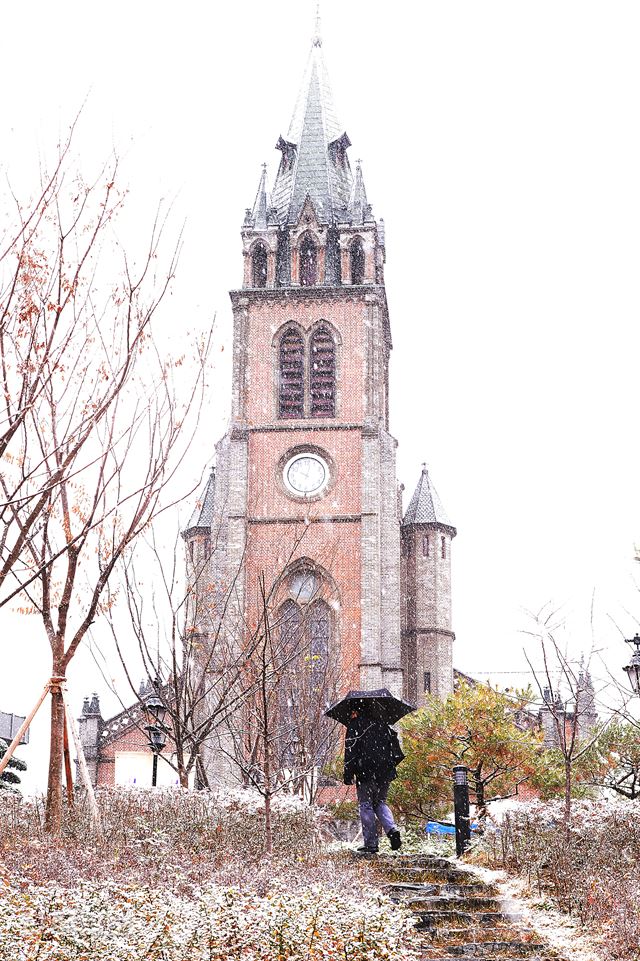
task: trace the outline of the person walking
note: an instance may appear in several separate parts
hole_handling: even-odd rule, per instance
[[[401,848],[401,836],[387,802],[387,794],[391,783],[397,776],[396,767],[404,758],[397,735],[387,724],[373,719],[360,709],[353,709],[348,720],[345,741],[344,784],[352,784],[355,779],[364,844],[358,850],[364,853],[374,854],[378,852],[378,821],[381,825],[389,840],[392,851]]]

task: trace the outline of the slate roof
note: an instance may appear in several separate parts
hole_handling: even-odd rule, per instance
[[[283,152],[271,199],[280,224],[297,224],[307,196],[312,201],[319,223],[333,223],[345,219],[353,184],[353,178],[346,152],[350,141],[338,119],[323,57],[320,36],[315,34],[304,78],[286,138],[279,137],[277,148]]]
[[[402,524],[406,526],[414,524],[433,524],[448,528],[452,531],[455,537],[456,530],[446,513],[429,475],[426,465],[423,465],[422,474],[404,517]]]
[[[18,716],[12,713],[7,713],[0,711],[0,738],[9,744],[14,738],[25,719],[25,716]],[[21,746],[29,742],[29,730],[28,727],[20,742]]]
[[[182,535],[184,537],[197,530],[211,530],[214,514],[215,474],[213,467],[204,489],[196,504],[194,511],[188,524]]]

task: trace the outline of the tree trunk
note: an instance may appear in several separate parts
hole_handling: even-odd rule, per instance
[[[565,762],[565,808],[564,815],[565,825],[568,831],[571,821],[571,797],[572,773],[571,762],[567,759]]]
[[[476,816],[480,822],[486,820],[487,811],[485,797],[485,786],[481,778],[479,770],[473,771],[474,779],[474,787],[476,798]]]
[[[65,722],[64,707],[61,693],[59,688],[53,687],[51,693],[51,714],[50,749],[45,825],[48,832],[54,835],[59,835],[61,831],[62,819],[62,774],[64,743],[64,726]]]
[[[198,750],[198,755],[196,761],[196,788],[202,790],[209,790],[210,786],[205,767],[199,749]]]
[[[67,802],[70,808],[74,808],[73,781],[69,745],[67,720],[65,711],[64,734],[63,748],[64,754],[65,780],[67,798]]]
[[[264,850],[266,855],[271,855],[273,850],[273,839],[271,813],[271,793],[267,792],[265,795],[265,841]]]

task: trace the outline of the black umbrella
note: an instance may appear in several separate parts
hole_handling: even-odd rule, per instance
[[[339,701],[326,710],[325,715],[346,725],[350,719],[352,711],[357,710],[372,719],[388,724],[393,724],[404,716],[416,710],[416,707],[392,695],[388,689],[368,690],[351,690]]]

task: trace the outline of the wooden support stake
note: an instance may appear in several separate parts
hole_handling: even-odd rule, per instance
[[[84,752],[75,720],[69,707],[68,698],[68,693],[65,682],[61,682],[59,685],[65,709],[65,713],[68,720],[77,755],[81,777],[88,797],[94,828],[98,836],[102,836],[102,831],[100,815],[93,787],[89,773]]]
[[[4,771],[23,736],[46,697],[50,690],[50,680],[45,686],[36,704],[19,729],[0,762],[0,774]]]
[[[65,707],[64,735],[63,750],[64,755],[65,773],[67,799],[70,808],[74,808],[74,802],[73,783],[69,745],[68,729],[66,709]]]

